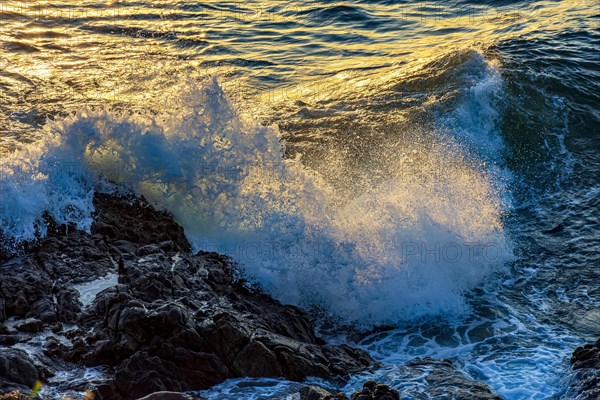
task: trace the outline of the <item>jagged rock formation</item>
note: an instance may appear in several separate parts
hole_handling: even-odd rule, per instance
[[[234,279],[235,267],[229,259],[214,253],[192,254],[181,227],[167,214],[157,211],[142,199],[97,195],[95,199],[96,215],[91,234],[55,225],[51,235],[23,256],[11,260],[3,266],[0,278],[0,318],[11,322],[4,325],[1,345],[27,341],[38,332],[53,332],[46,341],[45,355],[50,359],[89,366],[106,365],[114,368],[112,379],[94,387],[97,399],[137,398],[158,391],[183,391],[208,388],[228,378],[247,376],[254,377],[281,377],[296,381],[312,376],[341,380],[372,365],[374,361],[364,351],[344,345],[338,346],[327,345],[317,337],[305,313],[299,308],[282,304],[256,289]],[[45,376],[25,356],[9,361],[28,373],[20,381],[4,370],[0,358],[0,379],[11,380],[0,391],[31,388],[32,381]],[[89,306],[85,308],[74,285],[100,278],[110,273],[119,273],[119,284],[100,292]]]

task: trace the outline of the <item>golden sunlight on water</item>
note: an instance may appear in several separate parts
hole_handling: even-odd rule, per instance
[[[324,75],[338,74],[341,84],[357,72],[343,72],[362,68],[367,76],[406,64],[431,59],[451,49],[481,43],[488,46],[500,38],[520,37],[534,41],[537,35],[551,31],[587,29],[596,10],[588,1],[558,2],[537,2],[526,6],[510,5],[497,7],[484,4],[458,4],[454,6],[442,6],[434,2],[416,2],[409,4],[358,4],[354,8],[344,2],[328,3],[327,7],[311,3],[289,3],[277,1],[217,2],[154,1],[149,3],[113,1],[3,1],[0,7],[0,86],[3,100],[0,104],[4,115],[0,123],[3,131],[33,134],[30,128],[38,126],[47,116],[80,107],[83,102],[90,105],[111,104],[126,104],[134,109],[150,107],[171,76],[179,76],[179,71],[202,76],[209,74],[222,76],[227,90],[248,100],[260,95],[260,102],[287,97],[293,102],[299,97],[297,84],[312,85],[311,91],[319,90],[316,82]],[[261,112],[271,113],[268,107]]]

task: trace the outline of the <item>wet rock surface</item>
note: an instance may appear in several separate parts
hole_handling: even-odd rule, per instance
[[[42,378],[42,374],[34,364],[34,363],[24,350],[5,347],[0,347],[0,387],[2,391],[8,392],[20,390],[21,391],[29,391],[35,384],[37,380]]]
[[[161,391],[163,392],[156,392],[143,397],[137,400],[192,400],[192,397],[183,393],[175,392]]]
[[[455,368],[454,364],[450,360],[427,358],[416,358],[401,367],[402,373],[408,378],[400,384],[402,392],[383,383],[372,380],[364,382],[361,389],[350,394],[338,393],[318,387],[310,386],[303,387],[299,392],[300,400],[389,400],[412,399],[449,399],[490,400],[501,400],[500,396],[494,394],[488,386],[481,382],[473,380]]]
[[[30,397],[23,393],[19,391],[13,391],[5,394],[0,394],[0,400],[30,400]]]
[[[574,381],[569,394],[573,397],[579,400],[585,400],[600,399],[600,339],[593,344],[588,344],[578,348],[573,352],[571,360],[572,368],[574,372]]]
[[[11,259],[1,267],[0,286],[0,332],[2,344],[26,343],[44,335],[44,355],[48,360],[36,360],[37,364],[69,363],[91,367],[107,365],[106,380],[85,386],[80,383],[76,390],[93,389],[96,399],[139,398],[155,392],[196,390],[208,388],[228,378],[241,377],[280,377],[297,381],[312,376],[342,381],[352,374],[370,367],[374,362],[365,352],[345,345],[337,346],[327,345],[317,337],[305,313],[296,307],[281,304],[265,294],[234,279],[235,268],[231,260],[214,253],[192,254],[181,228],[168,214],[156,211],[142,199],[97,195],[95,223],[90,234],[65,227],[54,227],[49,237],[30,250],[26,255]],[[8,348],[0,357],[0,394],[16,390],[29,391],[36,380],[47,378],[22,350]],[[89,306],[84,307],[75,285],[99,279],[111,273],[119,274],[119,284],[99,292]]]
[[[333,393],[323,388],[315,386],[306,386],[301,388],[299,392],[300,400],[321,400],[328,396],[332,396]]]
[[[485,400],[503,400],[500,396],[492,392],[489,386],[482,382],[470,378],[462,372],[458,370],[451,360],[443,359],[435,359],[426,357],[413,359],[406,364],[405,368],[411,369],[415,373],[420,373],[422,378],[426,382],[426,387],[422,392],[427,398],[442,399],[462,399]]]
[[[351,396],[351,400],[400,400],[400,395],[398,391],[384,384],[380,384],[374,381],[370,380],[363,384],[363,389],[352,394]]]

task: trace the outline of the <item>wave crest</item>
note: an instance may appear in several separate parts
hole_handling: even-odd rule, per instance
[[[387,170],[397,171],[386,179],[364,185],[342,195],[317,172],[304,167],[300,158],[286,159],[278,130],[246,119],[223,92],[216,79],[200,84],[185,81],[165,96],[163,111],[157,114],[128,114],[105,110],[83,110],[71,116],[49,122],[45,128],[46,137],[41,143],[25,147],[3,162],[3,200],[0,206],[0,224],[5,235],[16,241],[29,240],[44,234],[43,211],[47,211],[60,223],[75,223],[80,230],[91,228],[94,190],[113,191],[125,186],[175,215],[195,249],[215,250],[236,258],[248,276],[281,301],[307,306],[319,305],[346,322],[358,322],[368,325],[384,324],[427,315],[457,314],[466,311],[465,292],[483,283],[511,254],[502,226],[502,202],[492,174],[469,156],[458,142],[443,134],[435,143],[406,145],[386,155]],[[332,155],[327,172],[344,177],[344,165]]]

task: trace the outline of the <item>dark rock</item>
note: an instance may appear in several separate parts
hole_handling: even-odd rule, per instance
[[[17,390],[28,392],[35,384],[37,380],[41,378],[41,374],[25,351],[17,349],[5,347],[0,347],[0,393],[6,393]]]
[[[152,244],[150,245],[142,246],[137,249],[136,254],[138,256],[143,256],[151,254],[159,253],[161,251],[159,247],[160,246],[154,245],[156,244]]]
[[[360,365],[367,365],[372,362],[370,356],[363,351],[344,344],[339,346],[323,345],[322,350],[325,357],[331,363],[329,366],[333,375],[347,378],[352,374],[358,373],[362,369]]]
[[[54,337],[50,336],[46,340],[44,352],[47,355],[53,357],[62,357],[68,349],[67,347]]]
[[[51,326],[51,330],[53,333],[57,333],[62,332],[63,328],[63,324],[61,323],[56,323]]]
[[[568,394],[569,395],[580,400],[595,400],[600,398],[600,338],[596,343],[578,347],[573,353],[571,359],[572,368],[574,372],[573,382]]]
[[[79,302],[79,294],[74,288],[70,288],[60,290],[56,297],[56,311],[58,320],[64,322],[73,322],[77,319],[78,315],[81,310],[81,306]]]
[[[371,380],[365,382],[361,390],[355,391],[349,398],[343,393],[334,394],[326,390],[307,386],[300,390],[300,400],[400,400],[400,398],[447,399],[492,400],[502,400],[499,396],[495,395],[486,385],[481,382],[469,379],[466,375],[455,369],[451,361],[428,358],[416,358],[401,368],[411,380],[419,381],[419,385],[409,385],[403,384],[403,391],[402,395],[395,389],[387,385]],[[423,389],[422,381],[427,383]]]
[[[17,332],[17,330],[12,327],[8,325],[3,323],[4,324],[0,324],[0,334],[3,335],[9,335],[16,334]]]
[[[41,320],[33,318],[29,318],[18,322],[15,326],[16,329],[21,332],[37,333],[42,331],[44,326]]]
[[[6,320],[6,301],[4,297],[0,295],[0,322]]]
[[[22,342],[28,340],[24,335],[20,334],[11,334],[7,335],[0,335],[0,345],[7,346],[11,346],[17,343]]]
[[[367,380],[363,385],[363,389],[365,389],[371,392],[375,390],[377,386],[377,382],[372,380]]]
[[[177,251],[180,247],[175,244],[172,240],[167,240],[158,244],[159,249],[163,251],[164,252],[173,252]]]
[[[52,298],[42,298],[34,303],[31,308],[27,313],[28,316],[34,316],[40,320],[45,323],[52,323],[57,322],[58,318],[55,305]]]
[[[102,332],[102,341],[86,336],[87,354],[70,354],[70,359],[93,365],[100,363],[116,365],[116,387],[119,392],[132,396],[141,396],[152,391],[165,390],[181,391],[207,388],[228,378],[245,376],[260,377],[284,377],[299,381],[310,375],[328,378],[341,377],[369,366],[373,362],[365,352],[345,346],[328,346],[320,345],[304,313],[298,308],[282,305],[262,293],[252,292],[233,281],[232,268],[227,260],[215,254],[204,253],[194,256],[183,256],[179,269],[171,270],[171,261],[165,258],[145,256],[126,264],[131,283],[125,287],[118,286],[100,293],[82,321],[91,321],[89,328],[95,332]]]
[[[224,380],[227,376],[227,369],[215,354],[195,352],[182,348],[172,349],[165,345],[163,350],[155,355],[145,352],[136,352],[117,367],[116,376],[116,387],[122,393],[126,393],[128,397],[140,397],[152,392],[169,390],[176,391],[183,391],[192,390],[203,387],[207,388]],[[168,351],[174,351],[174,354]]]
[[[17,293],[11,308],[12,308],[13,314],[19,316],[25,316],[25,315],[29,310],[29,303],[27,300],[25,293],[22,291],[17,292]]]
[[[121,284],[125,284],[125,285],[129,283],[129,279],[128,275],[127,270],[125,267],[124,259],[125,258],[121,257],[118,262],[118,283]]]
[[[350,399],[343,393],[333,394],[328,391],[319,388],[305,387],[300,390],[301,400],[398,400],[402,398],[452,399],[487,400],[502,400],[496,395],[482,382],[472,380],[463,373],[455,369],[452,361],[427,358],[416,358],[401,368],[409,380],[403,386],[402,396],[397,390],[387,385],[371,380],[365,382],[362,389],[351,394]],[[419,385],[405,385],[411,380],[419,381]],[[423,390],[422,382],[427,382]]]
[[[324,400],[349,400],[347,396],[343,393],[342,394],[341,392],[334,395],[326,396],[322,399]]]
[[[399,400],[400,398],[399,392],[392,388],[388,386],[383,384],[379,384],[374,381],[370,380],[363,383],[363,389],[359,391],[355,392],[351,395],[351,400]]]
[[[182,393],[174,392],[163,391],[161,392],[156,392],[143,397],[137,400],[192,400],[192,397],[188,395]]]
[[[300,400],[321,400],[328,396],[333,396],[333,394],[327,390],[316,386],[306,386],[301,388],[299,392],[300,396]]]
[[[580,369],[591,368],[596,368],[600,366],[600,339],[594,344],[588,344],[584,346],[578,348],[574,351],[571,359],[571,363],[574,370]]]
[[[0,394],[0,400],[31,400],[31,398],[23,393],[17,390],[17,391],[10,392],[5,394]],[[0,391],[1,393],[1,388]]]
[[[32,249],[30,254],[4,270],[0,277],[0,297],[4,302],[4,318],[35,317],[39,319],[27,332],[50,328],[56,333],[63,329],[57,323],[77,324],[77,329],[66,329],[64,334],[73,344],[69,347],[50,337],[43,351],[46,356],[89,366],[104,365],[110,367],[112,381],[96,384],[95,395],[100,400],[137,398],[156,392],[206,389],[226,379],[246,376],[286,378],[300,381],[309,376],[341,380],[374,364],[364,351],[345,346],[325,345],[316,335],[305,313],[297,307],[283,305],[258,290],[251,290],[235,280],[235,265],[226,257],[213,253],[193,254],[181,227],[166,213],[157,211],[142,199],[95,195],[96,216],[91,234],[71,229],[54,228],[51,235]],[[82,310],[79,295],[72,285],[94,280],[110,273],[119,273],[119,284],[99,292],[92,304]]]
[[[131,197],[126,199],[97,193],[93,201],[96,209],[95,221],[92,227],[92,233],[98,233],[106,235],[112,241],[123,240],[141,246],[152,244],[158,244],[169,241],[173,244],[173,251],[191,252],[191,247],[186,238],[182,227],[177,224],[168,213],[157,211],[142,198]]]
[[[115,386],[113,382],[108,383],[103,383],[96,386],[92,392],[94,400],[101,400],[114,399],[119,398],[119,396],[115,389]]]
[[[421,372],[428,385],[425,392],[431,398],[449,399],[454,398],[460,399],[465,398],[476,400],[502,400],[502,398],[493,392],[487,385],[482,382],[471,379],[463,373],[455,368],[451,360],[443,359],[435,359],[427,357],[413,359],[406,364],[406,367],[411,369],[416,372]]]

